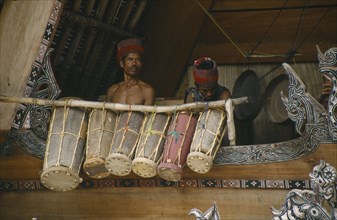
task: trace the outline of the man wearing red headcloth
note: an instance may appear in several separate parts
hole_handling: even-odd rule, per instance
[[[141,73],[142,65],[143,65],[142,58],[144,51],[143,47],[139,39],[127,39],[119,42],[118,46],[117,57],[117,64],[122,68],[124,76],[124,81],[114,85],[110,86],[107,92],[107,101],[109,102],[126,104],[149,105],[154,105],[154,90],[152,86],[140,80],[139,75]]]
[[[196,87],[193,87],[186,90],[185,97],[185,103],[189,103],[199,101],[210,101],[223,100],[227,99],[231,97],[231,93],[227,88],[222,86],[218,84],[218,78],[219,76],[216,64],[216,62],[210,58],[206,57],[202,57],[194,61],[193,70],[193,75]]]

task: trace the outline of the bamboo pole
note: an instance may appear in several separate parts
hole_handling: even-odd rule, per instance
[[[156,106],[136,105],[132,105],[116,103],[98,102],[73,99],[70,98],[66,100],[50,100],[33,98],[21,97],[0,96],[0,102],[13,103],[24,103],[42,106],[65,107],[63,106],[74,107],[79,107],[101,109],[109,109],[115,111],[136,111],[147,112],[168,113],[172,113],[178,111],[187,111],[189,110],[200,111],[206,108],[225,108],[226,100],[215,101],[209,102],[197,102],[177,105],[171,106]],[[232,101],[233,105],[236,105],[248,102],[248,97],[240,97],[242,98],[228,99]]]

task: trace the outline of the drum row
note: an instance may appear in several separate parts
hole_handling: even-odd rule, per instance
[[[134,111],[116,112],[104,109],[93,109],[88,116],[86,110],[81,108],[56,107],[51,118],[41,179],[42,184],[49,189],[57,191],[67,191],[75,189],[82,180],[78,175],[83,164],[83,171],[90,177],[98,179],[105,178],[111,174],[119,176],[128,175],[131,171],[142,177],[148,178],[157,175],[168,181],[179,181],[182,175],[185,164],[194,171],[200,173],[207,173],[213,165],[213,160],[219,147],[225,131],[226,123],[226,113],[221,109],[208,109],[197,114],[186,112],[177,112],[172,115],[164,113],[145,113]]]

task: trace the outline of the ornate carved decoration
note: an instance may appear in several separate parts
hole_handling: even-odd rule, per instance
[[[304,190],[294,189],[289,192],[280,210],[278,210],[272,207],[272,212],[274,216],[273,220],[282,219],[320,219],[324,220],[329,219],[337,219],[337,201],[336,197],[337,181],[337,176],[336,169],[329,164],[322,160],[321,160],[319,165],[315,166],[312,173],[308,174],[311,178],[313,185],[313,191],[309,190]]]
[[[322,74],[328,78],[329,78],[332,83],[332,87],[331,92],[329,96],[328,103],[328,111],[329,115],[328,116],[330,120],[328,122],[329,130],[331,135],[336,142],[337,140],[337,47],[331,48],[328,50],[323,54],[317,45],[319,64],[319,70]]]
[[[282,64],[289,77],[289,94],[287,98],[280,94],[288,112],[289,118],[294,121],[297,132],[302,135],[301,137],[290,141],[268,144],[221,147],[214,160],[214,164],[220,165],[229,164],[253,164],[279,162],[298,159],[311,153],[317,149],[320,143],[336,143],[337,127],[336,123],[337,113],[337,102],[336,93],[337,89],[336,80],[336,48],[332,48],[325,53],[323,61],[320,61],[320,71],[328,74],[333,78],[334,86],[329,102],[329,112],[308,93],[304,84],[295,71],[287,64]]]
[[[194,208],[190,210],[189,215],[194,215],[196,218],[196,220],[220,220],[220,216],[216,205],[215,202],[212,207],[211,207],[204,213],[203,213],[198,209]]]
[[[32,155],[42,159],[45,151],[45,140],[47,139],[48,129],[50,118],[50,113],[51,109],[50,106],[44,106],[28,105],[26,111],[26,115],[30,114],[29,115],[30,125],[30,129],[26,130],[11,130],[11,131],[7,139],[0,146],[2,156],[3,155],[9,155],[11,152],[12,146],[16,141],[23,150]],[[59,95],[61,91],[58,86],[51,66],[50,59],[50,55],[53,49],[49,49],[46,54],[41,67],[42,74],[40,78],[36,81],[32,88],[31,97],[35,98],[50,99],[56,99]]]
[[[15,144],[16,144],[22,148],[25,152],[36,157],[43,160],[46,146],[46,140],[40,138],[36,136],[36,134],[31,129],[27,129],[25,130],[15,130],[12,132],[10,132],[9,137],[4,144],[3,146],[1,143],[1,150],[4,146],[6,150],[7,148],[7,155],[9,154],[8,150]]]
[[[61,0],[55,0],[54,3],[45,31],[41,40],[41,44],[40,44],[38,53],[32,65],[31,71],[28,79],[26,83],[25,93],[21,95],[25,97],[31,97],[33,88],[36,83],[36,81],[40,78],[42,73],[41,69],[45,59],[46,58],[46,54],[52,43],[52,40],[56,31],[57,26],[65,3]],[[16,114],[13,120],[12,125],[13,130],[19,129],[26,125],[25,124],[26,116],[29,115],[27,109],[27,105],[21,102],[17,109]]]
[[[43,70],[41,71],[42,66],[54,77],[52,70],[50,67],[50,63],[49,59],[46,54],[51,52],[51,50],[48,50],[52,42],[53,37],[56,30],[55,27],[57,26],[64,4],[61,0],[55,0],[54,5],[49,18],[39,49],[38,53],[34,62],[32,66],[31,72],[28,80],[26,86],[25,97],[32,97],[33,90],[37,92],[36,88],[40,88],[39,97],[45,98],[43,94],[46,90],[42,84],[44,84],[40,74]],[[12,124],[12,128],[11,132],[5,142],[0,143],[0,154],[4,155],[8,155],[12,153],[12,145],[16,141],[10,136],[22,135],[22,133],[15,130],[22,127],[27,115],[30,114],[25,104],[20,104],[15,117]],[[41,121],[46,119],[36,119],[37,117],[33,116],[33,125],[30,125],[30,127],[35,129],[40,136],[45,137],[45,132],[40,132],[45,130],[45,124],[38,125]],[[34,148],[34,145],[22,145],[24,149]],[[40,80],[40,87],[35,85],[37,80],[41,79]],[[37,141],[39,141],[39,137],[35,135]],[[38,110],[38,112],[42,113],[41,109]],[[45,118],[45,114],[42,114],[43,118]],[[39,157],[40,153],[35,156]],[[26,139],[23,136],[22,139]],[[47,65],[46,60],[48,63]]]
[[[41,69],[43,74],[41,76],[36,82],[33,87],[31,97],[35,98],[50,99],[48,100],[56,99],[59,95],[61,91],[57,83],[51,66],[50,59],[50,55],[53,50],[52,48],[47,51],[46,55],[42,64],[42,68]],[[48,129],[48,123],[50,120],[50,114],[51,108],[48,106],[40,107],[42,106],[28,105],[28,111],[30,114],[30,124],[31,128],[38,137],[43,139],[47,139]]]

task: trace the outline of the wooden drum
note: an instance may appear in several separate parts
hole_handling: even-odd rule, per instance
[[[170,118],[167,114],[161,113],[153,113],[146,116],[145,121],[145,126],[140,138],[135,154],[135,158],[132,162],[132,169],[134,173],[142,177],[152,177],[156,175],[156,171],[157,165],[161,158],[164,145],[165,141],[166,131],[169,124]]]
[[[122,112],[119,116],[117,122],[116,131],[114,136],[113,141],[109,154],[106,159],[105,164],[106,167],[109,171],[111,173],[118,176],[123,176],[128,175],[131,171],[131,165],[133,157],[137,144],[139,138],[143,123],[144,118],[144,114],[140,112],[134,112],[131,111],[127,112]]]
[[[182,178],[183,168],[185,166],[188,153],[189,153],[191,144],[195,130],[197,122],[197,117],[195,117],[193,113],[180,112],[174,115],[167,133],[162,160],[157,169],[159,176],[168,181],[178,181]]]
[[[211,168],[213,164],[213,160],[221,143],[221,141],[224,135],[226,126],[226,114],[224,110],[220,109],[209,109],[202,112],[199,117],[189,153],[187,159],[187,165],[194,171],[200,173],[207,173]]]
[[[89,122],[87,135],[86,152],[86,158],[83,167],[84,172],[89,176],[93,178],[99,179],[104,178],[110,175],[109,171],[105,168],[105,159],[108,155],[111,147],[112,141],[115,131],[116,118],[116,113],[108,110],[95,109],[91,111],[89,118]]]
[[[82,180],[79,176],[79,173],[84,156],[84,151],[85,139],[87,128],[87,117],[84,109],[80,108],[56,107],[53,112],[49,129],[44,160],[43,169],[41,176],[41,182],[45,187],[55,191],[69,191],[75,189]]]

